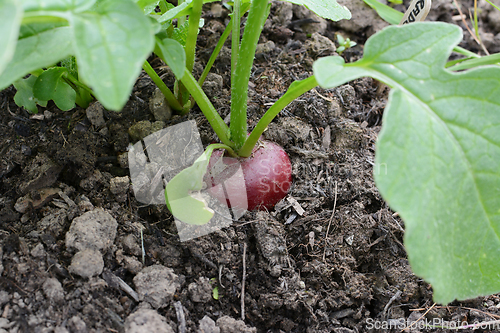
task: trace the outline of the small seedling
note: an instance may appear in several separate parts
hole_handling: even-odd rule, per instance
[[[342,35],[338,34],[337,35],[337,41],[339,45],[339,46],[336,51],[340,55],[347,49],[348,49],[353,47],[358,44],[356,42],[352,41],[348,38],[344,38]]]

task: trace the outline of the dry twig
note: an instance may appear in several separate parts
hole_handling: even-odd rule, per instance
[[[245,318],[245,290],[246,270],[246,252],[247,246],[245,242],[243,245],[243,267],[241,293],[241,318],[244,322]]]
[[[334,205],[327,230],[325,237],[325,243],[323,257],[323,261],[325,261],[326,255],[327,243],[328,235],[331,225],[333,218],[335,214],[337,199],[337,180],[335,183],[335,190]]]

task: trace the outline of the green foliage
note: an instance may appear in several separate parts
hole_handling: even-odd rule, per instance
[[[142,12],[138,6],[131,1],[113,0],[104,0],[97,3],[92,0],[82,0],[74,1],[52,0],[39,1],[31,0],[22,2],[23,24],[20,31],[19,20],[0,20],[0,31],[10,31],[21,32],[19,41],[13,38],[6,40],[5,55],[15,49],[15,53],[10,59],[6,56],[0,57],[0,69],[5,68],[0,74],[0,89],[4,88],[33,71],[42,68],[50,67],[71,55],[76,57],[79,68],[79,79],[92,88],[95,95],[107,109],[120,110],[127,100],[143,63],[154,47],[153,23]]]
[[[57,107],[62,110],[65,111],[71,110],[75,106],[76,96],[76,92],[64,79],[64,77],[68,71],[65,67],[53,67],[43,72],[37,79],[33,87],[34,96],[38,99],[43,100],[53,100]]]
[[[161,41],[157,41],[157,47],[160,49],[155,52],[161,56],[161,58],[165,60],[169,65],[172,71],[177,78],[182,79],[184,74],[184,70],[186,65],[186,56],[184,50],[182,46],[177,40],[167,38]]]
[[[383,118],[383,127],[378,139],[374,175],[378,188],[391,207],[398,212],[406,223],[405,242],[410,262],[415,273],[432,284],[435,302],[448,303],[455,299],[464,299],[499,292],[500,287],[498,258],[500,254],[500,133],[500,67],[480,68],[460,73],[452,72],[443,68],[453,48],[461,40],[462,32],[457,26],[441,23],[417,23],[399,27],[388,27],[368,40],[363,59],[353,64],[344,64],[340,57],[321,58],[314,65],[314,72],[318,82],[323,88],[330,88],[363,76],[370,76],[393,87]]]
[[[212,291],[212,293],[213,299],[218,300],[219,300],[219,293],[218,286],[215,286]]]
[[[31,72],[44,67],[48,67],[69,56],[72,52],[72,33],[70,27],[58,27],[56,28],[47,30],[22,39],[18,41],[15,49],[15,53],[13,58],[6,68],[0,75],[0,89],[4,89],[17,80],[23,77],[27,74]]]
[[[5,69],[8,63],[12,58],[14,54],[15,46],[19,33],[19,28],[21,24],[22,14],[22,7],[19,1],[13,0],[3,0],[0,4],[0,22],[3,22],[0,37],[0,45],[3,45],[0,49],[0,74]]]
[[[31,76],[26,79],[21,79],[13,83],[17,91],[14,97],[14,100],[16,104],[35,114],[39,112],[38,111],[37,104],[44,107],[48,104],[46,100],[38,100],[34,95],[33,91],[33,87],[35,83],[37,78],[35,76]]]
[[[322,0],[286,0],[291,3],[304,6],[318,15],[324,18],[333,20],[334,21],[338,21],[344,19],[350,19],[351,15],[350,11],[344,6],[339,5],[336,1]]]
[[[403,16],[403,13],[400,12],[388,6],[383,4],[376,0],[364,0],[365,3],[375,10],[380,17],[387,22],[394,25],[400,24],[399,23]]]
[[[356,42],[352,41],[348,38],[345,38],[339,34],[337,34],[337,41],[339,45],[339,46],[336,51],[340,55],[347,49],[353,47],[358,44]]]

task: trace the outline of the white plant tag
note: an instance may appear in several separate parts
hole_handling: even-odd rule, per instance
[[[431,0],[413,0],[410,5],[408,9],[405,13],[400,23],[402,25],[415,22],[419,22],[424,21],[428,14],[431,8]]]

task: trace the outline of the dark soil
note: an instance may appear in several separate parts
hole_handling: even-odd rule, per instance
[[[334,332],[399,331],[425,314],[427,320],[480,322],[500,318],[498,295],[433,307],[431,286],[412,273],[403,247],[404,223],[381,198],[372,177],[376,141],[389,90],[371,79],[361,79],[331,90],[315,89],[290,104],[268,128],[264,137],[283,146],[292,160],[293,184],[289,196],[268,212],[249,212],[227,228],[187,242],[180,242],[173,218],[164,205],[144,205],[136,200],[128,177],[127,146],[136,142],[129,135],[129,128],[141,121],[155,122],[148,103],[156,87],[143,72],[123,112],[117,113],[101,110],[106,123],[96,127],[82,108],[63,113],[51,104],[34,117],[14,104],[14,87],[0,92],[0,259],[0,332],[141,332],[130,330],[131,315],[140,309],[155,308],[141,331],[176,332]],[[386,25],[366,7],[350,22],[335,23],[322,21],[299,8],[275,2],[264,30],[251,79],[248,113],[250,130],[262,115],[286,90],[293,80],[311,76],[313,60],[333,53],[334,49],[322,37],[334,42],[336,32],[359,43],[342,54],[348,62],[361,58],[364,43],[369,36]],[[71,241],[76,221],[90,221],[89,211],[111,221],[96,237],[105,241],[90,258],[97,261],[79,271],[74,261],[82,239]],[[204,7],[205,27],[200,31],[197,70],[199,75],[228,19],[228,12],[219,5]],[[208,95],[224,119],[228,114],[230,101],[229,49],[223,49],[206,86]],[[480,28],[485,46],[492,52],[500,52],[498,14],[489,5],[484,7],[480,16]],[[173,116],[164,126],[195,119],[204,145],[217,140],[204,116],[195,108],[187,117]],[[429,19],[460,23],[451,1],[435,1]],[[144,267],[159,269],[162,273],[145,284],[147,288],[169,284],[156,300],[152,293],[142,292],[139,277],[146,272]],[[173,87],[173,77],[159,59],[151,58],[151,63],[169,86]],[[465,31],[464,47],[475,52],[483,52]],[[163,330],[154,327],[152,313],[161,315]],[[354,13],[361,4],[360,0],[345,2]],[[134,290],[127,292],[116,282],[120,279]],[[472,7],[473,1],[463,1],[463,9]],[[141,229],[143,233],[144,256],[141,247]],[[97,258],[104,262],[102,274]],[[241,300],[245,296],[243,319]]]

